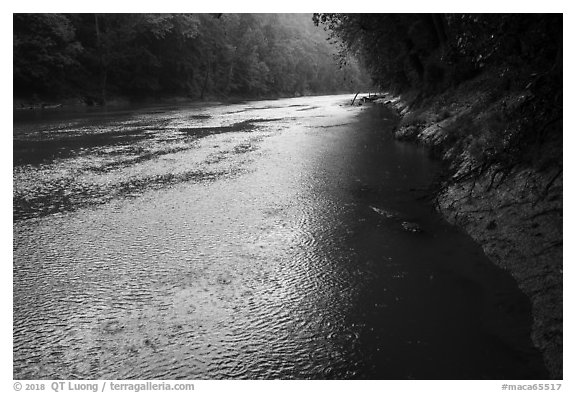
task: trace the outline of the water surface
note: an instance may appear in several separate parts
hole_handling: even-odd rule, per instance
[[[384,108],[349,107],[347,96],[324,96],[222,105],[132,109],[124,111],[39,115],[14,121],[14,353],[14,379],[235,379],[335,379],[385,379],[546,378],[541,358],[530,344],[530,304],[507,274],[493,266],[469,238],[443,222],[421,197],[439,169],[422,149],[395,141],[389,136],[396,117]]]

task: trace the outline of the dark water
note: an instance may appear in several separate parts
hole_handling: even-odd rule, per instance
[[[62,114],[14,120],[14,378],[156,379],[309,379],[483,379],[546,378],[541,359],[530,343],[530,306],[511,278],[489,263],[478,246],[460,232],[442,222],[419,197],[438,169],[422,150],[391,140],[389,131],[396,119],[384,108],[350,108],[344,96],[331,96],[256,102],[245,104],[128,110],[108,113]]]

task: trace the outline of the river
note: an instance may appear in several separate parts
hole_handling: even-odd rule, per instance
[[[511,277],[488,261],[479,246],[459,230],[446,224],[421,197],[440,169],[425,150],[393,140],[390,130],[398,119],[384,107],[350,107],[350,96],[323,96],[226,104],[203,104],[75,112],[17,113],[14,122],[13,210],[13,375],[15,379],[533,379],[547,377],[541,357],[530,342],[530,305]]]

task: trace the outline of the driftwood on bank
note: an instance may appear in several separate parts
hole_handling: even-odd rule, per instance
[[[351,105],[353,106],[356,99],[359,93],[358,91],[356,94],[356,96],[355,94],[353,101],[352,99]]]
[[[369,102],[373,102],[378,99],[387,97],[383,94],[371,94],[370,92],[368,96],[365,96],[363,97],[359,100],[363,103]],[[360,93],[358,91],[354,97],[354,98],[351,103],[351,105],[354,105],[355,100],[356,102],[357,97]]]

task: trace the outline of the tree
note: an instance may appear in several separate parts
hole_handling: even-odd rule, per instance
[[[351,53],[363,59],[375,83],[381,87],[396,90],[416,89],[432,92],[444,89],[455,83],[459,83],[488,67],[500,67],[514,70],[522,75],[543,71],[559,63],[557,59],[561,56],[561,35],[562,15],[486,14],[315,14],[313,18],[317,25],[322,24],[340,44],[340,52],[343,57]]]
[[[111,97],[120,96],[141,98],[180,95],[200,99],[231,96],[246,97],[285,96],[355,90],[366,85],[367,79],[355,61],[335,62],[337,50],[327,42],[328,33],[312,24],[311,15],[299,14],[72,14],[63,15],[23,14],[15,18],[14,44],[15,48],[15,93],[29,95],[40,90],[46,95],[58,91],[81,96],[88,102],[105,102]]]
[[[65,93],[65,81],[68,73],[78,66],[78,58],[83,49],[81,44],[76,40],[73,28],[68,18],[61,14],[14,14],[14,38],[13,42],[14,90],[22,94],[28,94],[32,93],[45,94],[50,93],[59,95]]]

